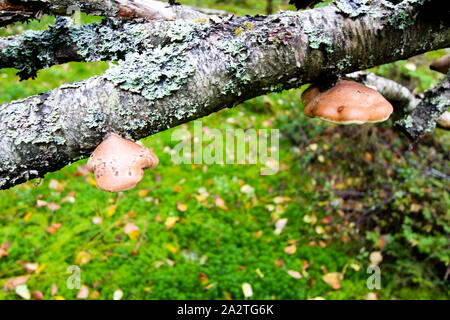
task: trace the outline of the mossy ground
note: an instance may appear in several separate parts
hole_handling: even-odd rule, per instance
[[[449,236],[450,203],[448,181],[449,133],[438,130],[421,145],[410,148],[409,142],[387,124],[341,127],[303,117],[300,99],[301,88],[257,98],[202,119],[203,128],[220,129],[233,128],[280,129],[280,170],[276,175],[260,176],[260,165],[173,165],[170,152],[177,142],[171,141],[172,129],[143,140],[144,145],[153,148],[160,160],[159,167],[147,171],[143,180],[135,189],[119,194],[110,194],[96,189],[93,177],[83,171],[85,159],[48,175],[41,181],[34,181],[0,192],[0,245],[8,243],[7,255],[0,256],[0,286],[11,278],[29,273],[28,290],[40,290],[46,299],[75,299],[78,291],[67,288],[67,268],[72,265],[80,265],[82,284],[89,287],[89,299],[112,299],[114,291],[120,288],[127,299],[243,299],[242,283],[250,283],[253,289],[252,299],[303,299],[321,297],[328,299],[364,299],[369,292],[375,292],[380,299],[449,298],[449,283],[443,280],[449,261]],[[40,71],[36,79],[19,82],[14,70],[0,70],[0,103],[17,99],[104,72],[107,63],[70,63]],[[427,63],[444,52],[440,51],[413,59],[375,68],[377,72],[423,91],[440,77],[427,69]],[[381,290],[369,290],[366,285],[369,253],[380,250],[384,259],[381,265]],[[246,6],[227,2],[217,7],[251,14],[264,12],[263,1],[248,1]],[[322,280],[325,273],[342,272],[341,288],[335,290]],[[274,233],[276,220],[287,217],[287,225],[279,236]],[[0,290],[0,299],[18,299],[16,292]],[[129,222],[140,228],[138,233],[124,234],[124,227]],[[52,19],[47,18],[40,24],[33,22],[25,27],[42,28]],[[22,26],[1,30],[2,35],[17,33]],[[38,263],[38,270],[31,270],[27,263]],[[300,273],[301,278],[291,277],[288,270]],[[183,1],[202,6],[205,2]],[[185,126],[193,133],[193,122]],[[59,289],[52,295],[52,285]]]

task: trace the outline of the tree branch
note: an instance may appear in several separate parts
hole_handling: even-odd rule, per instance
[[[436,126],[436,123],[440,116],[444,114],[450,105],[450,73],[448,73],[445,78],[440,81],[435,87],[426,91],[424,97],[413,111],[403,119],[396,122],[396,124],[407,136],[416,141],[420,138],[423,134],[433,132]]]
[[[432,2],[404,1],[395,6],[388,2],[371,1],[370,14],[361,6],[346,7],[341,4],[351,0],[340,0],[341,6],[324,7],[298,12],[286,12],[267,17],[212,18],[198,21],[154,22],[139,24],[135,22],[103,24],[101,30],[102,37],[73,37],[77,52],[83,59],[95,57],[99,59],[124,54],[124,59],[115,64],[103,75],[25,99],[4,104],[0,108],[0,188],[4,189],[54,170],[89,155],[107,133],[112,131],[124,136],[139,139],[269,92],[292,88],[330,76],[340,75],[405,58],[434,49],[448,47],[450,43],[450,23],[445,14],[439,15],[440,10],[434,6],[431,14],[427,11]]]
[[[145,18],[155,20],[174,20],[176,16],[173,10],[169,8],[167,4],[156,0],[79,0],[75,1],[69,0],[22,0],[18,1],[10,0],[0,0],[0,27],[17,22],[22,22],[37,18],[38,20],[42,14],[61,15],[71,15],[76,11],[81,11],[88,14],[112,17],[121,17],[129,19],[134,18]]]

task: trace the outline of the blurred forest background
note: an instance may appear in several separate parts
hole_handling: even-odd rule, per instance
[[[0,299],[74,299],[78,298],[97,299],[364,299],[449,299],[450,234],[449,157],[450,133],[439,129],[414,146],[400,133],[393,130],[391,121],[376,125],[340,126],[304,117],[300,96],[305,87],[259,97],[202,119],[204,128],[280,129],[280,172],[270,176],[260,176],[260,165],[173,165],[170,152],[177,142],[171,142],[172,129],[142,140],[143,145],[153,148],[160,160],[159,166],[147,171],[143,180],[135,189],[114,195],[97,189],[92,174],[87,174],[84,159],[48,175],[40,181],[35,180],[0,192],[0,287]],[[40,71],[36,79],[19,82],[14,69],[0,70],[0,103],[22,98],[104,72],[109,65],[105,63],[70,63]],[[395,80],[419,93],[434,85],[443,76],[428,69],[429,62],[447,53],[441,50],[371,69],[375,73]],[[267,2],[252,0],[181,0],[182,4],[226,10],[239,14],[265,14]],[[55,17],[44,16],[41,20],[0,29],[0,36],[14,35],[29,29],[46,29]],[[369,289],[366,284],[369,264],[378,264],[381,270],[381,290]],[[72,265],[81,266],[81,290],[67,288],[67,268]],[[284,1],[272,1],[273,11],[295,9]],[[102,19],[83,16],[84,23]],[[193,133],[193,123],[182,125]]]

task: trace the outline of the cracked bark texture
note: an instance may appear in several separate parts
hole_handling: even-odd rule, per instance
[[[89,155],[107,133],[112,132],[134,139],[145,137],[263,94],[290,88],[409,57],[435,49],[448,47],[450,43],[450,23],[438,2],[411,0],[395,5],[386,1],[366,1],[364,6],[346,7],[347,0],[341,0],[339,5],[298,12],[286,12],[266,17],[213,17],[188,21],[137,23],[131,22],[108,21],[100,25],[90,25],[72,29],[66,47],[76,53],[83,61],[102,60],[119,60],[104,75],[61,87],[39,95],[4,104],[0,108],[0,188],[4,189],[61,168],[65,165]],[[5,55],[21,54],[13,50]]]

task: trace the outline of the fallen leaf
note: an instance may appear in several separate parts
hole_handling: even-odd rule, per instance
[[[57,294],[58,290],[58,288],[56,284],[54,282],[51,286],[51,296],[55,296]]]
[[[166,247],[169,251],[175,254],[178,252],[178,248],[177,248],[174,246],[170,244],[167,244]]]
[[[284,253],[291,254],[295,254],[297,249],[295,244],[291,244],[293,245],[290,245],[286,247],[285,247],[284,251],[286,252]]]
[[[341,286],[340,282],[343,278],[343,275],[340,273],[334,272],[333,272],[325,274],[322,278],[322,280],[335,290],[337,290],[341,288]]]
[[[32,212],[29,212],[23,217],[24,221],[29,221],[29,220],[32,216]]]
[[[20,276],[11,278],[5,281],[3,288],[4,291],[8,291],[14,289],[18,286],[26,284],[30,276],[28,275],[24,276]]]
[[[369,292],[366,297],[365,299],[368,300],[378,300],[377,294],[373,292]]]
[[[62,224],[60,223],[53,223],[52,225],[48,226],[45,230],[46,232],[50,234],[54,234],[58,232],[58,231],[62,226]]]
[[[88,298],[89,294],[89,287],[88,287],[85,285],[83,285],[79,290],[76,296],[76,298],[80,299],[84,299]]]
[[[143,189],[145,190],[140,190],[138,193],[139,197],[146,197],[148,193],[148,190],[147,190]]]
[[[107,216],[109,217],[113,216],[116,211],[117,207],[116,205],[111,205],[110,207],[109,205],[107,212]]]
[[[374,251],[370,253],[369,259],[371,263],[371,264],[376,266],[380,264],[381,263],[383,259],[382,255],[380,251]]]
[[[245,298],[248,298],[253,296],[253,291],[251,285],[248,283],[243,283],[242,288],[243,293]]]
[[[292,270],[288,270],[287,273],[292,277],[296,279],[301,279],[302,277],[302,276],[298,271]]]
[[[118,289],[114,291],[113,296],[113,300],[121,300],[123,296],[123,291],[120,289]]]
[[[27,272],[27,273],[31,273],[37,270],[38,270],[39,266],[39,264],[37,263],[26,263],[25,262],[24,267]]]
[[[225,211],[228,211],[229,209],[225,204],[224,200],[222,198],[218,197],[217,197],[215,201],[215,205],[221,209]]]
[[[264,278],[264,275],[258,267],[255,271],[260,278]]]
[[[166,230],[167,231],[171,229],[176,224],[179,219],[180,218],[176,217],[170,216],[171,217],[167,217],[165,222]]]
[[[16,286],[15,290],[16,294],[20,296],[22,298],[28,300],[31,298],[31,295],[28,289],[26,284],[22,284],[24,285],[20,285]]]
[[[264,231],[260,230],[256,232],[252,235],[256,238],[260,238],[262,236],[263,232]]]
[[[201,272],[202,273],[199,273],[197,277],[198,277],[200,281],[203,285],[207,285],[209,281],[209,280],[205,273]]]
[[[287,218],[283,218],[278,220],[275,225],[275,229],[274,233],[277,235],[280,235],[283,230],[284,229],[286,225],[288,220]]]
[[[135,225],[132,223],[127,223],[124,228],[123,230],[125,234],[129,235],[131,232],[135,231],[139,231],[139,227]]]
[[[180,186],[175,186],[174,185],[173,190],[178,193],[182,191],[182,187]]]
[[[273,202],[276,204],[281,204],[286,203],[291,201],[291,198],[286,196],[278,196],[273,199]]]
[[[240,190],[241,192],[245,194],[250,194],[254,193],[254,188],[246,184],[244,185],[240,188]]]
[[[52,179],[51,181],[50,179],[49,185],[49,189],[58,191],[60,192],[64,190],[64,188],[62,184],[58,181],[54,179]]]
[[[311,215],[306,215],[303,217],[303,221],[306,223],[312,224],[314,225],[317,221],[317,219],[315,215],[313,214]]]
[[[75,264],[83,265],[89,263],[92,257],[92,255],[88,252],[84,251],[80,251],[77,255],[75,260]]]
[[[103,220],[104,219],[98,216],[94,216],[92,219],[92,222],[97,225],[102,224]]]
[[[128,234],[128,235],[131,240],[136,241],[138,240],[140,235],[140,231],[138,230],[134,230],[132,231]]]
[[[181,212],[185,212],[188,208],[187,205],[180,202],[178,202],[177,205],[177,210]]]
[[[43,300],[44,298],[44,297],[41,291],[37,290],[36,290],[32,292],[33,299],[36,300]]]
[[[89,298],[95,300],[93,299],[98,299],[100,296],[100,292],[98,290],[94,290],[89,296]]]

